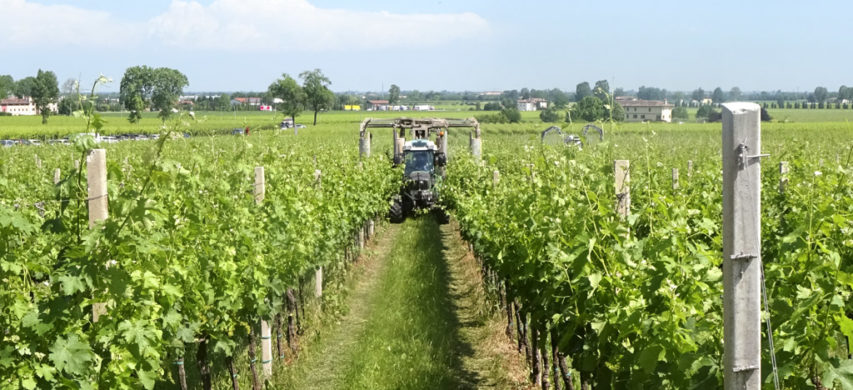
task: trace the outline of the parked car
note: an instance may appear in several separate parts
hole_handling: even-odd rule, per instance
[[[11,147],[16,145],[17,143],[17,141],[13,140],[0,140],[0,145],[2,145],[4,147]]]

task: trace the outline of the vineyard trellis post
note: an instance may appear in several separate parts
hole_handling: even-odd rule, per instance
[[[471,153],[478,162],[481,159],[482,153],[482,140],[477,132],[473,131],[469,133],[469,144]]]
[[[788,176],[789,168],[787,161],[783,161],[779,163],[779,192],[781,193],[785,192],[788,180]]]
[[[629,160],[615,160],[614,163],[615,187],[616,201],[616,209],[618,214],[623,217],[627,216],[629,213],[631,200],[630,199],[630,167]]]
[[[761,283],[762,263],[761,259],[760,198],[761,187],[760,170],[761,149],[760,144],[760,106],[754,103],[725,103],[722,112],[723,208],[724,360],[724,387],[728,390],[740,389],[757,390],[761,389]]]
[[[61,179],[61,170],[60,168],[56,168],[54,171],[54,176],[53,181],[54,185],[58,185],[60,183]]]
[[[98,223],[108,219],[108,191],[107,182],[106,153],[106,149],[92,149],[87,157],[87,181],[88,189],[87,194],[88,198],[89,226],[90,229],[94,228]],[[93,322],[98,322],[100,316],[106,314],[107,312],[105,303],[99,302],[92,303],[92,318]]]
[[[672,189],[676,191],[679,187],[679,172],[678,168],[672,168]]]
[[[323,268],[321,264],[315,271],[314,282],[315,280],[315,297],[318,298],[322,297],[323,285]],[[322,171],[316,168],[314,174],[315,183],[318,189],[318,190],[322,190]]]
[[[687,163],[687,177],[690,178],[692,177],[693,171],[693,162],[692,160],[688,160]]]
[[[265,376],[270,377],[272,374],[272,352],[271,329],[267,320],[261,319],[261,335],[262,365]],[[254,199],[256,204],[260,205],[263,201],[265,197],[265,180],[264,167],[260,166],[254,168]]]
[[[372,136],[370,132],[364,132],[364,136],[360,137],[359,142],[359,153],[360,157],[366,158],[370,157],[371,149],[371,144],[370,144]]]

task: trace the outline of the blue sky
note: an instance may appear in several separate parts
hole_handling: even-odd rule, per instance
[[[737,86],[744,90],[812,90],[819,85],[835,91],[840,84],[853,85],[853,30],[848,26],[853,7],[852,1],[726,1],[704,2],[672,1],[522,1],[448,0],[434,1],[250,0],[151,0],[147,1],[83,0],[0,0],[0,51],[5,61],[0,62],[0,74],[10,74],[16,79],[35,74],[39,68],[55,71],[60,81],[80,77],[85,85],[102,73],[116,80],[105,90],[116,90],[125,68],[136,65],[167,66],[181,70],[190,80],[189,91],[213,91],[264,90],[280,74],[319,68],[333,81],[332,90],[386,90],[393,82],[405,90],[501,90],[528,87],[573,89],[578,82],[608,79],[611,86],[635,89],[642,85],[677,90]]]

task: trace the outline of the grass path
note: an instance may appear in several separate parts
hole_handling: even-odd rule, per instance
[[[304,353],[279,379],[282,388],[305,389],[439,389],[524,388],[524,375],[518,356],[504,336],[501,319],[489,309],[477,267],[452,225],[438,225],[432,218],[422,217],[391,226],[379,235],[362,261],[364,268],[347,299],[349,310],[336,325],[322,330],[323,336],[306,345]]]

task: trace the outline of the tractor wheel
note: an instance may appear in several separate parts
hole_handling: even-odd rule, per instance
[[[450,216],[443,208],[439,207],[434,207],[432,211],[435,216],[436,220],[439,224],[445,224],[449,223],[450,217]]]
[[[401,223],[404,221],[405,217],[404,213],[403,206],[399,199],[395,199],[391,206],[389,213],[389,218],[391,223]]]

